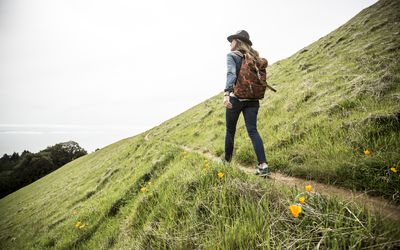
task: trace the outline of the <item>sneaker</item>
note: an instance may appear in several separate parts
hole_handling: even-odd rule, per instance
[[[270,172],[269,168],[267,164],[263,163],[263,164],[257,166],[255,174],[257,175],[264,176],[270,176]]]
[[[218,158],[216,161],[217,163],[225,165],[229,164],[231,162],[229,162],[224,159]]]

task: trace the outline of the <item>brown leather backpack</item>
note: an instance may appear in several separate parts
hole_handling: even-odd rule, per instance
[[[263,99],[267,87],[266,76],[266,69],[268,65],[268,61],[264,58],[258,57],[260,58],[253,57],[250,53],[245,53],[242,58],[242,62],[233,90],[235,96],[241,99],[254,99],[256,100]]]

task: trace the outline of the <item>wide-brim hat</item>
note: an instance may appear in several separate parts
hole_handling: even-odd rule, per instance
[[[244,30],[240,30],[236,32],[236,34],[228,36],[227,39],[230,42],[232,42],[233,39],[238,39],[247,43],[251,46],[252,45],[252,41],[251,43],[250,38],[248,32]]]

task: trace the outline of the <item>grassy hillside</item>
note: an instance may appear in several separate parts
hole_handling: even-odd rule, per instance
[[[374,249],[394,249],[400,245],[400,224],[371,213],[360,205],[321,195],[317,189],[307,193],[303,187],[291,188],[244,173],[238,169],[237,163],[255,165],[255,157],[241,119],[239,124],[234,163],[225,165],[207,160],[204,155],[183,150],[179,145],[183,145],[219,155],[223,154],[224,112],[221,93],[182,114],[141,135],[125,139],[76,160],[0,200],[0,249],[247,249],[264,248],[283,249],[306,248],[342,249],[370,247]],[[399,142],[399,42],[399,1],[381,1],[362,12],[342,27],[292,56],[271,66],[269,79],[280,91],[276,94],[268,93],[260,111],[259,129],[264,141],[271,166],[275,171],[361,189],[367,189],[399,201],[399,174],[391,172],[389,167],[400,167],[398,150]],[[292,204],[302,207],[301,213],[296,219],[289,208]],[[299,197],[304,197],[306,204],[300,204]],[[370,151],[369,156],[363,153],[366,148]]]
[[[394,167],[400,170],[400,1],[381,1],[364,10],[343,26],[284,60],[279,61],[268,68],[270,82],[278,89],[278,93],[268,92],[261,104],[258,127],[266,148],[267,158],[273,170],[300,177],[315,179],[319,181],[362,190],[367,190],[372,194],[382,195],[400,203],[400,176],[389,169]],[[208,150],[218,155],[223,155],[225,124],[221,93],[179,116],[150,131],[153,137]],[[234,157],[240,163],[255,166],[256,159],[241,116],[239,121],[235,144],[236,149]],[[365,149],[369,151],[369,155],[364,154]]]
[[[387,221],[376,215],[371,214],[362,207],[319,195],[318,191],[309,193],[302,190],[291,189],[239,171],[237,167],[209,162],[202,155],[186,152],[171,144],[153,140],[145,141],[143,136],[136,136],[111,145],[101,150],[74,161],[45,177],[0,200],[0,210],[3,215],[0,219],[1,249],[188,249],[199,248],[212,249],[219,248],[226,249],[283,248],[314,247],[319,245],[325,248],[357,248],[371,246],[390,248],[399,244],[399,223]],[[298,204],[298,197],[305,197],[305,203],[298,218],[294,218],[289,209],[291,204]],[[219,172],[225,175],[221,178],[217,177]]]

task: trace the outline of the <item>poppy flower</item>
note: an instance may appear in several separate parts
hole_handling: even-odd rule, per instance
[[[295,205],[291,205],[290,208],[291,214],[292,212],[293,217],[297,218],[298,217],[302,210],[301,206]]]

